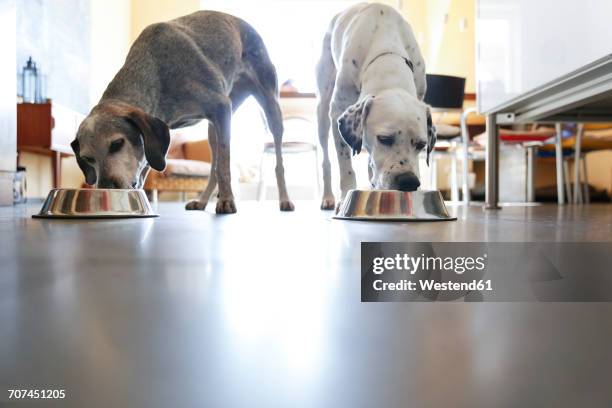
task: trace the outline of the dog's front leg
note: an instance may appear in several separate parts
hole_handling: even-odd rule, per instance
[[[231,187],[230,156],[231,113],[231,103],[228,99],[225,103],[219,104],[211,118],[215,130],[218,137],[217,142],[216,172],[219,188],[219,195],[216,207],[216,214],[227,214],[237,212]]]
[[[190,201],[185,206],[186,210],[205,210],[205,209],[210,198],[217,185],[216,166],[216,158],[218,154],[217,142],[217,138],[214,126],[209,121],[208,128],[208,138],[211,150],[211,173],[205,190],[200,194],[198,198]]]
[[[352,165],[351,149],[341,137],[338,127],[338,119],[340,115],[337,110],[334,112],[332,107],[331,121],[332,123],[332,131],[337,154],[340,174],[340,179],[341,195],[339,205],[343,198],[345,197],[349,190],[356,188],[356,177]]]

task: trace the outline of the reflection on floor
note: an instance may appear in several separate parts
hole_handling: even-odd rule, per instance
[[[66,406],[290,406],[294,407],[459,406],[610,406],[612,365],[610,358],[612,304],[552,303],[410,303],[360,304],[360,241],[612,241],[612,205],[513,207],[486,213],[479,206],[453,208],[459,219],[455,222],[419,223],[373,223],[330,220],[331,213],[318,211],[316,202],[297,202],[295,213],[279,213],[276,203],[241,202],[237,215],[217,216],[209,212],[184,212],[180,203],[160,203],[158,219],[95,221],[58,221],[30,219],[41,203],[0,210],[0,384],[66,388]]]

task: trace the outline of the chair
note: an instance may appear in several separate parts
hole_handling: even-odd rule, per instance
[[[468,171],[468,150],[469,136],[467,132],[466,113],[463,109],[465,92],[465,78],[446,75],[426,74],[427,90],[424,100],[431,108],[432,112],[438,113],[437,118],[434,122],[436,126],[438,140],[443,142],[436,145],[430,155],[431,178],[430,183],[432,188],[437,188],[437,158],[441,155],[449,155],[451,160],[451,201],[459,201],[459,188],[457,166],[457,156],[458,146],[461,145],[463,164],[463,178],[462,182],[464,202],[469,202]],[[461,113],[461,127],[448,125],[441,123],[445,115],[451,112]]]
[[[507,145],[517,145],[524,149],[526,156],[526,202],[535,202],[535,160],[539,153],[541,148],[547,140],[552,140],[558,132],[554,129],[549,127],[544,127],[534,124],[528,129],[511,129],[501,128],[499,131],[499,138],[501,142]],[[482,134],[475,137],[474,140],[482,146],[486,146],[486,134]]]
[[[542,153],[554,151],[557,159],[557,187],[559,204],[563,204],[566,198],[568,203],[572,202],[577,204],[590,202],[590,194],[588,182],[586,154],[590,152],[612,149],[612,124],[577,124],[575,133],[570,133],[567,137],[563,138],[564,128],[559,122],[556,126],[556,133],[555,144],[545,144],[540,147]],[[569,160],[574,161],[573,188],[570,184]]]
[[[607,128],[600,125],[584,124],[578,124],[574,135],[569,129],[565,129],[561,123],[556,123],[554,128],[539,127],[535,125],[529,130],[516,130],[500,129],[500,140],[505,143],[514,144],[519,144],[526,150],[527,168],[527,202],[535,202],[535,158],[554,155],[556,162],[557,201],[560,205],[566,203],[588,203],[590,199],[588,183],[586,153],[599,150],[612,149],[612,126]],[[572,159],[575,162],[573,180],[570,184],[569,163]],[[485,134],[474,138],[484,145],[486,138]],[[564,133],[569,135],[563,138]]]
[[[166,169],[162,172],[151,170],[146,180],[144,189],[150,193],[153,202],[157,202],[159,192],[177,192],[181,193],[181,199],[184,201],[187,192],[199,192],[203,191],[207,184],[211,169],[211,152],[208,140],[189,141],[179,134],[175,134],[172,139],[166,162],[167,164]]]
[[[319,163],[317,145],[310,140],[315,133],[311,121],[306,118],[299,116],[287,116],[283,118],[284,130],[284,140],[282,146],[282,152],[284,160],[294,155],[312,155],[314,163],[315,170],[314,174],[316,178],[314,192],[314,198],[319,200],[320,190]],[[266,142],[262,152],[260,164],[260,178],[258,188],[258,201],[264,201],[268,183],[265,162],[270,157],[275,157],[275,146],[273,142]]]

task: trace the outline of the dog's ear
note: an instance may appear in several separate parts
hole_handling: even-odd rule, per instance
[[[426,108],[427,122],[427,134],[428,138],[427,149],[427,155],[426,162],[429,167],[429,160],[430,154],[434,147],[437,139],[437,135],[435,126],[433,124],[431,113],[429,106]]]
[[[96,173],[94,168],[82,159],[80,155],[80,145],[78,139],[75,139],[71,144],[72,150],[74,151],[78,166],[79,166],[83,173],[85,177],[86,183],[89,185],[95,185],[97,178]]]
[[[135,126],[142,135],[146,160],[152,168],[159,171],[164,171],[166,164],[166,156],[170,143],[170,138],[169,129],[165,122],[145,112],[141,109],[129,104],[118,101],[108,101],[99,105],[93,109],[98,109],[112,115],[123,117]]]
[[[363,139],[363,134],[365,130],[365,122],[374,99],[374,96],[367,95],[366,97],[354,104],[348,107],[338,119],[338,129],[343,139],[352,149],[353,155],[360,153]]]
[[[165,122],[157,118],[152,116],[137,108],[131,107],[125,117],[136,126],[142,135],[143,139],[145,155],[147,161],[152,168],[158,171],[163,171],[166,166],[166,155],[168,151],[170,143],[170,138],[169,129]]]

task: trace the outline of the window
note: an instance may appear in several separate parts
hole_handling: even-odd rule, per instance
[[[352,5],[363,2],[358,0],[201,0],[201,9],[221,11],[243,19],[253,26],[263,39],[271,59],[277,70],[279,86],[289,82],[299,93],[314,93],[316,89],[315,67],[320,57],[323,38],[334,16]],[[258,105],[252,97],[247,99],[233,117],[232,124],[231,160],[235,169],[233,174],[238,175],[243,185],[241,192],[243,198],[252,196],[244,185],[257,180],[263,143],[272,139],[267,131]],[[286,176],[288,185],[293,198],[301,197],[291,186],[304,184],[297,181],[312,183],[315,172],[311,158],[300,159],[292,156],[291,160],[285,160]],[[307,141],[318,144],[316,133],[316,122],[305,124],[299,121],[285,121],[284,141],[293,140]],[[336,172],[335,155],[332,149],[331,155],[333,178],[339,180]],[[400,1],[389,0],[382,0],[381,2],[400,8]],[[205,127],[197,132],[198,138],[206,134]],[[355,167],[368,168],[366,163],[354,163]],[[269,169],[266,174],[273,174],[273,169]],[[305,195],[301,198],[310,198],[312,195]],[[268,164],[272,165],[274,160],[269,160]],[[330,136],[330,146],[334,145]],[[365,178],[368,173],[362,172]]]
[[[239,17],[250,23],[262,37],[266,45],[271,59],[276,67],[279,79],[279,86],[289,81],[299,92],[315,92],[315,68],[320,56],[323,37],[333,17],[340,12],[351,5],[360,2],[352,0],[263,0],[259,1],[229,0],[202,0],[202,9],[222,11]]]

